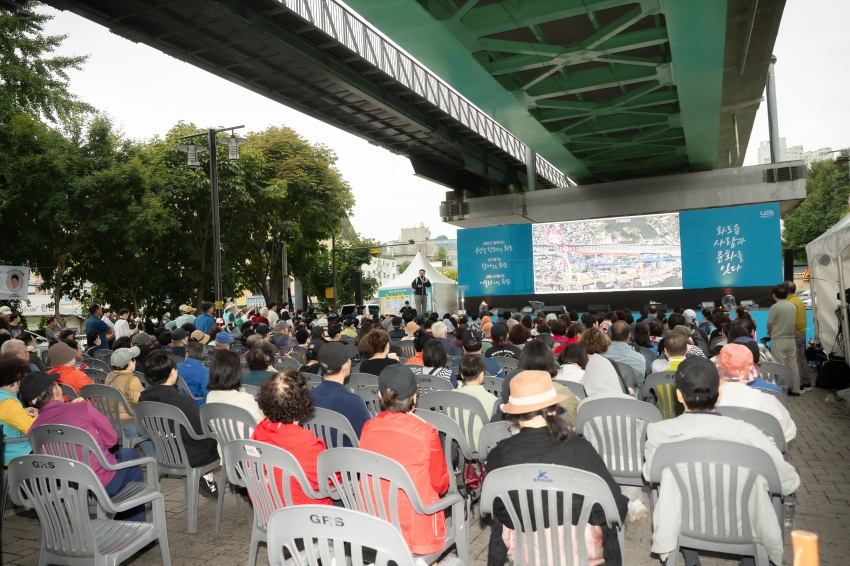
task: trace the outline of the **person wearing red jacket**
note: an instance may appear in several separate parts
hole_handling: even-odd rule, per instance
[[[415,376],[410,368],[397,363],[384,368],[378,377],[382,412],[365,423],[360,437],[360,448],[378,453],[399,462],[409,474],[422,502],[426,505],[436,502],[448,490],[449,476],[440,439],[434,426],[425,422],[413,413],[417,397],[417,384]],[[444,513],[440,511],[433,515],[420,515],[414,511],[407,496],[401,493],[398,498],[398,518],[402,534],[411,552],[418,555],[428,555],[444,549],[446,534]],[[389,485],[385,485],[383,492],[385,502],[389,500]]]
[[[253,440],[268,443],[288,451],[298,461],[313,489],[318,490],[318,479],[317,460],[320,454],[327,446],[310,431],[299,426],[299,421],[305,419],[313,413],[314,405],[305,378],[299,372],[292,369],[286,369],[269,377],[262,386],[258,398],[258,404],[265,417],[257,426],[252,436]],[[313,499],[306,495],[297,480],[293,477],[290,482],[293,505],[312,504],[334,505],[332,498]],[[275,470],[276,482],[281,483],[281,470]],[[281,500],[285,497],[281,491]]]

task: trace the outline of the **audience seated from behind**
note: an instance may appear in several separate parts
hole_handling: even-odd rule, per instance
[[[725,440],[748,445],[766,452],[774,463],[781,481],[783,496],[792,493],[800,486],[800,479],[793,466],[785,461],[781,453],[759,429],[742,421],[722,416],[715,408],[726,392],[720,385],[720,377],[714,364],[703,358],[689,358],[679,365],[675,378],[678,399],[685,406],[685,414],[648,425],[643,476],[649,480],[654,455],[659,447],[665,444],[697,439]],[[653,535],[651,551],[659,554],[663,562],[677,546],[682,516],[675,482],[664,483],[662,478],[660,496],[653,508]],[[766,492],[766,485],[754,490],[749,509],[755,536],[765,548],[772,564],[781,564],[783,552],[782,531]],[[699,565],[699,559],[696,550],[686,548],[682,550],[688,566]],[[746,557],[740,564],[745,565],[755,564],[751,557]],[[761,484],[764,480],[760,477],[755,480]]]
[[[0,362],[0,425],[2,425],[3,440],[12,440],[26,437],[29,430],[38,414],[37,410],[31,407],[24,408],[18,396],[21,380],[31,372],[27,363],[19,359],[12,358]],[[2,465],[7,466],[11,459],[32,453],[32,448],[28,441],[24,441],[2,445]]]
[[[145,361],[145,375],[152,386],[141,393],[139,402],[158,402],[173,406],[183,413],[197,435],[205,435],[205,428],[201,423],[199,407],[189,395],[179,393],[174,386],[176,384],[178,375],[176,363],[171,353],[165,350],[155,350],[148,355]],[[180,431],[189,465],[193,467],[199,467],[219,459],[217,441],[211,438],[196,440],[187,433]],[[217,488],[212,471],[199,480],[200,493],[206,497],[213,499],[217,498]]]
[[[502,406],[507,418],[520,428],[519,433],[502,441],[489,453],[485,467],[488,473],[506,466],[534,463],[566,466],[594,473],[607,483],[616,502],[621,523],[627,515],[628,499],[620,491],[602,459],[590,443],[578,436],[562,417],[563,409],[560,404],[565,400],[553,389],[550,375],[544,371],[522,371],[510,381],[510,403]],[[585,532],[577,535],[596,542],[588,550],[590,555],[609,564],[623,564],[617,532],[607,528],[605,515],[600,506],[594,505],[589,518],[590,537]],[[491,533],[488,564],[509,564],[517,536],[511,519],[503,503],[497,499],[494,503],[494,520]],[[579,517],[583,498],[573,498],[571,516],[575,519]],[[519,496],[513,491],[511,496],[514,507],[519,508]],[[543,502],[543,515],[549,517],[547,502]],[[561,563],[572,563],[572,558],[561,556]]]
[[[469,354],[481,356],[484,360],[487,374],[495,377],[504,378],[506,373],[497,360],[490,358],[486,358],[482,353],[483,336],[480,331],[472,329],[468,329],[462,334],[463,354],[465,355]],[[460,358],[455,358],[452,363],[452,369],[453,373],[457,374]]]
[[[793,440],[796,435],[796,426],[789,412],[777,398],[772,395],[763,393],[749,386],[749,383],[758,378],[758,367],[753,364],[751,351],[741,344],[727,344],[722,349],[714,362],[720,374],[722,397],[716,404],[720,413],[725,406],[740,407],[762,411],[773,415],[782,427],[786,442]]]
[[[473,438],[478,439],[482,427],[489,422],[489,418],[492,413],[498,398],[483,387],[483,383],[485,370],[484,361],[477,356],[468,356],[462,356],[459,367],[462,384],[455,392],[471,396],[478,400],[481,404],[488,419],[483,422],[479,419],[474,419],[473,424]],[[461,419],[469,419],[465,411]]]
[[[513,345],[521,351],[529,340],[531,339],[531,333],[529,329],[521,323],[517,323],[511,327],[508,332],[508,339]]]
[[[105,381],[105,385],[115,388],[121,393],[126,401],[130,411],[134,411],[144,387],[138,377],[134,374],[136,366],[136,359],[141,351],[135,346],[131,348],[121,348],[114,351],[111,356],[112,371],[108,375]],[[137,438],[141,436],[137,431],[133,414],[125,412],[124,405],[118,404],[120,418],[125,438]],[[139,444],[145,456],[155,457],[156,453],[152,441],[146,440]]]
[[[89,433],[102,450],[102,459],[111,464],[115,464],[138,459],[138,452],[132,448],[123,448],[111,453],[118,440],[117,434],[110,421],[83,398],[79,397],[70,403],[64,403],[62,391],[58,384],[56,375],[39,372],[28,374],[21,382],[19,394],[25,403],[37,409],[38,415],[30,429],[44,425],[60,425],[77,427]],[[107,494],[111,497],[117,494],[130,482],[140,482],[144,480],[142,470],[136,466],[113,471],[105,470],[95,457],[91,457],[88,463],[102,484]],[[141,505],[116,515],[116,518],[132,521],[145,521],[145,506]]]
[[[433,337],[442,344],[447,356],[458,356],[459,353],[456,347],[446,338],[449,330],[446,322],[438,321],[432,325],[431,330]]]
[[[407,471],[422,502],[426,505],[436,502],[448,490],[450,477],[447,468],[442,446],[436,428],[415,416],[414,411],[418,394],[416,378],[410,368],[400,364],[386,367],[379,376],[382,412],[364,425],[359,448],[383,455],[396,461]],[[418,515],[406,497],[398,497],[398,518],[405,541],[413,554],[426,555],[443,550],[446,534],[444,513],[440,511],[433,515]]]
[[[646,348],[652,351],[653,356],[657,357],[658,351],[658,346],[651,341],[650,328],[647,323],[637,323],[634,328],[634,338],[632,342],[632,346]]]
[[[388,333],[392,341],[396,342],[402,340],[406,336],[406,332],[403,326],[403,322],[402,318],[398,317],[394,317],[391,321],[391,328]]]
[[[626,364],[634,370],[637,377],[637,386],[643,383],[646,371],[646,358],[640,353],[634,350],[629,344],[631,334],[628,324],[624,321],[616,321],[611,327],[611,343],[603,356],[614,361]]]
[[[519,359],[518,366],[520,370],[543,371],[547,372],[552,380],[558,379],[559,368],[552,353],[551,348],[539,339],[534,339],[525,346]],[[573,426],[575,425],[579,400],[565,385],[553,383],[554,389],[563,399],[560,403]]]
[[[319,439],[309,430],[299,426],[299,422],[312,414],[314,405],[304,377],[291,368],[287,368],[275,374],[264,383],[260,390],[258,404],[265,417],[258,425],[252,436],[253,440],[264,442],[286,450],[297,460],[312,488],[318,490],[318,481],[317,460],[320,453],[326,449],[325,443]],[[311,504],[334,505],[331,498],[312,499],[306,495],[294,477],[290,482],[293,505]],[[281,471],[275,471],[276,479],[280,482]]]
[[[664,347],[663,351],[667,358],[659,358],[652,362],[651,366],[653,373],[668,371],[675,371],[688,353],[688,337],[680,333],[676,333],[670,332],[664,341]]]
[[[425,375],[442,378],[451,382],[452,386],[456,388],[458,386],[457,379],[453,371],[445,366],[447,362],[447,356],[442,343],[435,339],[427,339],[423,347],[422,358],[423,367],[416,367],[412,368],[415,374]]]
[[[506,325],[501,323],[496,323],[490,329],[492,345],[485,353],[485,357],[501,357],[518,360],[522,350],[514,345],[508,343],[508,329]]]
[[[273,366],[274,361],[277,349],[274,345],[268,342],[260,342],[253,347],[245,356],[248,367],[251,371],[242,378],[244,384],[260,387],[267,379],[277,371]]]
[[[557,380],[571,381],[582,384],[584,383],[586,365],[589,359],[586,350],[581,344],[573,343],[565,346],[558,355],[558,363],[560,367],[555,378]]]
[[[752,330],[752,326],[746,318],[731,324],[728,331],[728,343],[732,343],[742,345],[749,349],[753,357],[753,364],[758,365],[765,360],[761,349],[756,341],[751,338]],[[776,384],[757,377],[749,382],[748,386],[761,389],[769,389],[779,393],[783,390]],[[717,361],[715,356],[712,360]]]
[[[415,332],[413,342],[415,351],[415,355],[407,360],[404,364],[408,365],[424,365],[423,354],[423,350],[426,343],[433,339],[431,335],[424,329],[420,329]]]
[[[602,355],[607,351],[609,338],[598,328],[590,328],[581,335],[580,343],[585,349],[588,355],[588,360],[585,370],[584,385],[587,398],[617,397],[628,398],[634,398],[634,391],[628,387],[612,362]]]
[[[207,403],[222,403],[236,406],[247,410],[254,419],[255,423],[259,423],[264,417],[253,395],[240,390],[243,382],[241,371],[241,363],[238,354],[231,350],[219,350],[214,353],[209,369],[209,375]]]
[[[362,399],[357,395],[348,391],[344,385],[345,379],[350,375],[351,361],[348,355],[348,351],[344,344],[336,342],[331,342],[322,347],[318,355],[318,360],[322,370],[323,379],[321,384],[311,390],[310,394],[316,407],[337,412],[346,417],[354,429],[355,434],[359,437],[365,423],[370,419],[370,415]],[[351,446],[350,440],[345,436],[344,443],[345,448]]]
[[[48,349],[48,356],[53,367],[46,373],[58,375],[57,383],[67,385],[73,389],[78,395],[83,386],[95,383],[87,375],[75,367],[79,351],[79,347],[75,341],[72,346],[66,342],[59,342]]]
[[[387,366],[399,363],[395,354],[390,354],[390,335],[379,328],[375,328],[360,339],[359,346],[359,351],[362,361],[359,367],[359,373],[370,374],[377,376]]]
[[[318,353],[323,346],[327,344],[323,339],[311,340],[305,355],[306,360],[306,364],[299,368],[299,373],[309,373],[319,375],[321,375],[321,367],[318,361]]]
[[[189,342],[185,347],[185,360],[177,364],[178,375],[183,378],[190,390],[193,397],[202,397],[195,402],[199,407],[205,404],[208,391],[207,387],[209,379],[209,369],[200,361],[204,359],[206,352],[206,346],[198,342]]]

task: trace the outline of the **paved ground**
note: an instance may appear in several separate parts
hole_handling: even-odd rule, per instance
[[[850,428],[850,419],[844,404],[825,402],[827,391],[815,390],[799,398],[790,398],[791,411],[798,427],[798,436],[790,446],[790,459],[802,476],[802,485],[797,494],[796,528],[817,532],[820,538],[821,563],[825,565],[847,564],[850,553]],[[251,511],[246,504],[238,514],[234,498],[228,495],[220,534],[215,535],[215,502],[201,498],[197,533],[187,534],[187,517],[182,479],[163,478],[161,482],[167,503],[168,532],[172,563],[177,566],[221,566],[247,563],[252,523]],[[34,565],[38,563],[41,532],[37,519],[33,513],[14,514],[10,501],[1,534],[3,564]],[[626,565],[657,565],[658,557],[650,554],[651,526],[649,518],[626,526]],[[471,523],[471,566],[485,566],[490,528],[481,525],[476,513]],[[160,549],[154,546],[126,563],[142,566],[161,564]],[[702,559],[703,566],[730,566],[738,562],[727,557],[707,556]],[[791,565],[790,535],[786,534],[787,541],[784,564]],[[257,564],[267,564],[266,549],[261,545]]]

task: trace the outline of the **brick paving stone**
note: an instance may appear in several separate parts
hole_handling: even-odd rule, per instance
[[[803,482],[797,494],[796,527],[819,534],[822,565],[846,564],[850,550],[850,469],[847,465],[850,458],[850,418],[846,418],[847,412],[835,403],[825,403],[825,391],[815,390],[801,397],[789,399],[790,410],[798,426],[798,436],[789,446],[789,459],[797,468]],[[221,566],[247,563],[253,517],[247,500],[243,500],[242,513],[237,512],[235,496],[226,493],[221,530],[218,535],[214,534],[216,502],[200,497],[196,534],[187,534],[187,512],[182,478],[163,477],[160,484],[166,499],[168,532],[172,563],[176,566]],[[0,538],[3,564],[26,566],[38,564],[41,532],[34,512],[16,510],[9,500]],[[626,565],[657,566],[659,557],[651,554],[651,522],[648,518],[626,526]],[[470,566],[486,566],[490,529],[488,521],[481,523],[476,507],[470,518]],[[161,565],[160,549],[156,545],[124,563],[137,566]],[[726,555],[706,554],[702,559],[703,566],[734,566],[738,560]],[[791,565],[790,534],[786,532],[785,565]],[[267,549],[261,544],[256,564],[267,564]]]

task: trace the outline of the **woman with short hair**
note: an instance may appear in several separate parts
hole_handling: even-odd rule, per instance
[[[584,347],[577,343],[573,344],[568,344],[560,353],[558,357],[558,362],[560,365],[556,379],[574,382],[584,384],[585,369],[589,359],[586,351]]]
[[[37,409],[23,407],[17,395],[19,390],[21,380],[30,373],[29,364],[18,358],[11,358],[0,362],[0,424],[3,432],[2,439],[9,440],[25,438],[38,413]],[[12,459],[32,453],[32,447],[28,441],[6,443],[2,448],[2,465],[7,466]],[[5,497],[5,493],[1,495]]]
[[[319,454],[326,449],[325,443],[308,430],[298,424],[313,413],[314,405],[304,376],[293,369],[287,368],[270,377],[261,387],[258,399],[258,405],[265,417],[257,426],[252,436],[253,440],[268,443],[286,450],[297,460],[313,490],[319,490],[318,478],[317,461]],[[331,498],[312,499],[305,494],[299,483],[292,478],[291,483],[292,500],[294,505],[307,504],[334,505]],[[275,470],[276,478],[280,483],[281,470]]]
[[[213,356],[209,368],[209,381],[207,386],[208,392],[205,403],[224,403],[240,407],[248,411],[258,424],[264,417],[253,395],[241,390],[243,383],[240,358],[236,352],[231,350],[217,350]]]
[[[439,377],[447,380],[451,382],[453,387],[457,389],[457,380],[455,375],[452,370],[446,367],[447,359],[447,355],[442,343],[435,339],[431,339],[426,342],[422,352],[422,357],[423,367],[416,367],[412,368],[415,374],[419,374]]]
[[[273,366],[274,361],[277,350],[270,342],[264,342],[259,345],[250,349],[245,356],[248,367],[251,371],[242,378],[243,383],[259,387],[272,375],[277,371]]]
[[[359,344],[359,350],[362,360],[359,370],[360,373],[370,374],[378,376],[385,367],[399,363],[394,354],[390,354],[390,338],[387,332],[379,328],[375,328],[371,331],[362,337]]]

